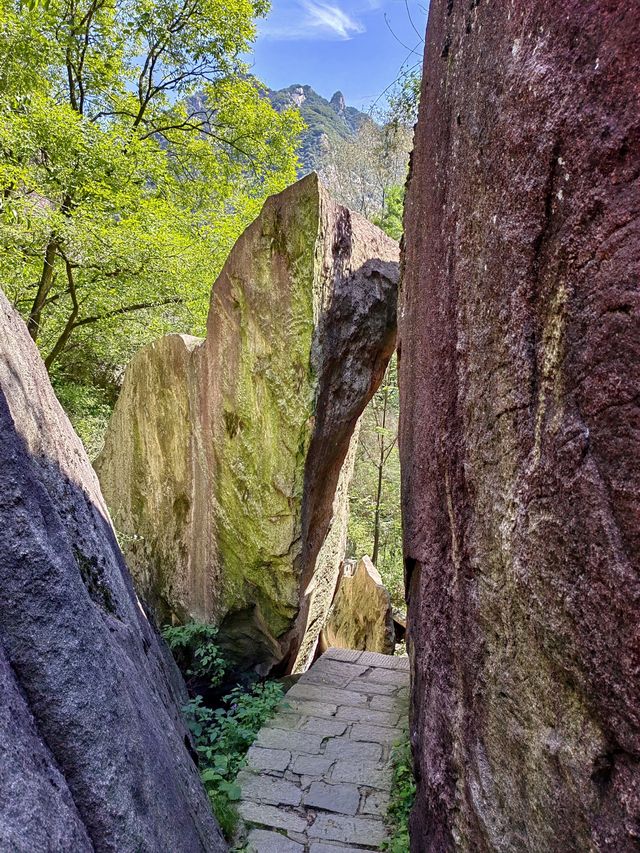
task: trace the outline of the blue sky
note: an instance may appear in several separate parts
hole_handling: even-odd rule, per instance
[[[411,65],[421,60],[428,5],[428,0],[272,0],[272,9],[268,18],[260,22],[253,63],[254,74],[272,88],[279,89],[295,83],[308,84],[328,99],[338,89],[342,91],[349,105],[365,109],[395,80],[402,65]]]

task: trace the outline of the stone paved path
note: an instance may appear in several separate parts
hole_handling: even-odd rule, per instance
[[[390,751],[407,726],[409,672],[407,658],[330,648],[288,692],[278,713],[263,727],[248,754],[248,766],[237,778],[242,790],[239,810],[248,830],[248,849],[253,853],[363,853],[378,850],[386,834],[384,821],[391,784]]]

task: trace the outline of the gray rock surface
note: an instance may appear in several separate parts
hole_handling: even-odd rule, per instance
[[[326,651],[287,693],[278,712],[259,732],[255,745],[249,750],[247,767],[237,777],[242,793],[240,809],[249,838],[259,852],[270,853],[275,831],[282,832],[282,852],[291,841],[301,845],[300,853],[316,851],[351,851],[378,848],[386,836],[386,813],[392,783],[391,746],[406,737],[409,673],[409,659],[372,653],[333,648]],[[379,698],[374,689],[387,681],[390,692],[385,698],[393,705],[388,713],[376,712],[377,726],[369,725],[370,703]],[[315,690],[330,692],[333,703],[318,703],[315,699]],[[344,690],[359,678],[361,682],[358,691]],[[279,745],[281,749],[264,748],[262,744]],[[349,713],[345,719],[340,719],[341,710]]]
[[[226,850],[188,750],[189,738],[178,709],[185,696],[180,676],[137,600],[89,460],[55,397],[41,359],[23,323],[0,292],[0,651],[0,849],[15,851],[110,851],[124,853],[143,851],[221,851]]]

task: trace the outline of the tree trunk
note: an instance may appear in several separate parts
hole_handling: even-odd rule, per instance
[[[373,550],[371,558],[376,568],[379,554],[380,538],[380,514],[382,494],[383,478],[383,474],[385,462],[385,439],[386,419],[388,400],[388,387],[385,386],[383,402],[381,429],[379,436],[379,458],[377,467],[378,471],[374,520],[374,537]]]
[[[46,247],[45,256],[42,272],[38,288],[27,322],[27,328],[32,339],[36,341],[40,330],[40,326],[42,311],[49,292],[53,283],[54,265],[59,243],[53,237]]]

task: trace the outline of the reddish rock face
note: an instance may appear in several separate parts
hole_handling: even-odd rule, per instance
[[[414,851],[631,851],[640,843],[640,662],[638,557],[640,548],[640,191],[640,96],[638,77],[640,10],[635,2],[517,0],[508,4],[431,0],[422,101],[405,216],[406,244],[400,325],[401,441],[406,563],[413,670],[412,737],[420,782],[412,826]]]

